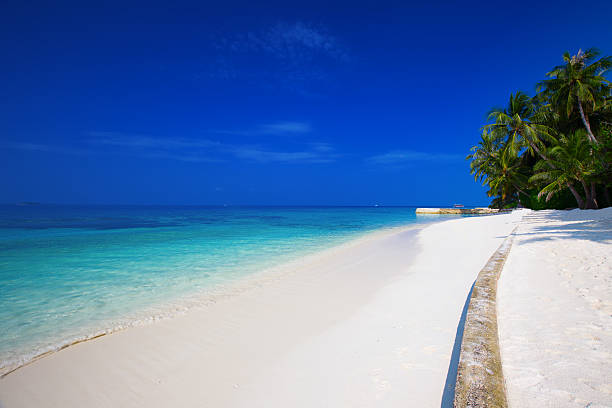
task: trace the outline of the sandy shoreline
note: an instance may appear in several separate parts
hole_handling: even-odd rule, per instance
[[[139,312],[137,317],[126,318],[121,324],[108,326],[61,342],[38,350],[26,356],[7,361],[0,361],[0,378],[5,376],[35,361],[72,346],[132,328],[155,323],[161,320],[170,319],[196,308],[205,307],[225,298],[235,296],[254,287],[264,285],[269,282],[306,269],[325,261],[329,257],[369,241],[380,239],[401,232],[415,233],[424,228],[427,224],[412,224],[404,226],[385,227],[372,231],[366,232],[351,238],[347,241],[309,254],[299,256],[293,260],[284,262],[279,265],[262,270],[250,275],[244,276],[237,280],[215,285],[202,291],[183,296],[173,301],[157,305]]]
[[[86,406],[95,407],[118,406],[279,406],[440,406],[459,319],[472,282],[483,264],[521,218],[517,213],[489,217],[457,219],[428,226],[416,235],[408,231],[398,231],[362,241],[313,262],[303,264],[296,273],[288,273],[203,308],[148,326],[137,327],[73,346],[23,367],[0,380],[0,404],[4,407],[37,406],[54,407]]]

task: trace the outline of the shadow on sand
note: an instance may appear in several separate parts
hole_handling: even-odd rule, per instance
[[[453,404],[455,395],[455,388],[460,357],[461,346],[463,337],[465,322],[473,289],[475,282],[474,282],[471,287],[465,302],[457,329],[454,345],[448,370],[441,403],[441,408],[453,408]]]
[[[521,245],[533,242],[567,239],[574,239],[587,240],[595,242],[606,242],[612,240],[612,209],[606,209],[602,210],[574,210],[570,212],[558,211],[553,212],[549,211],[536,212],[532,214],[525,216],[524,220],[529,222],[534,225],[531,232],[518,232],[514,235],[525,237],[517,243]],[[606,211],[607,215],[597,220],[593,216],[601,211]],[[554,225],[559,222],[568,223],[564,225]],[[527,238],[530,236],[535,236],[532,238]]]

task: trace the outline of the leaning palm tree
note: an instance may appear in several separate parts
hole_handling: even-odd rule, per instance
[[[597,208],[597,203],[595,197],[595,184],[589,181],[594,172],[592,150],[583,129],[566,136],[562,134],[552,147],[548,151],[548,155],[553,165],[553,168],[546,161],[539,161],[534,167],[535,174],[528,179],[530,183],[545,185],[538,194],[538,198],[544,196],[547,202],[556,193],[569,188],[580,208]],[[575,187],[576,183],[584,188],[585,199],[580,195]]]
[[[504,140],[505,145],[509,147],[516,155],[521,149],[526,148],[533,155],[549,161],[544,152],[544,141],[551,137],[551,129],[542,123],[538,123],[539,113],[533,100],[524,93],[519,91],[515,94],[511,94],[506,108],[495,108],[490,111],[488,116],[488,120],[494,122],[485,126],[485,129],[489,131],[495,136]]]
[[[563,113],[569,118],[573,111],[577,109],[590,141],[597,144],[598,140],[593,133],[589,119],[589,114],[597,109],[598,105],[605,101],[610,93],[610,83],[603,75],[612,65],[612,57],[608,56],[597,59],[600,52],[593,48],[583,52],[579,50],[577,54],[571,57],[568,51],[563,54],[565,64],[556,67],[546,75],[550,78],[539,82],[537,91],[541,91],[544,97],[549,98],[552,104],[558,111]]]

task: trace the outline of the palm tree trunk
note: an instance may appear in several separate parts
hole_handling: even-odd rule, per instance
[[[528,197],[529,195],[524,191],[516,185],[514,183],[513,185],[517,190],[518,192],[522,193],[526,196]],[[520,200],[520,197],[519,198]]]
[[[540,150],[537,146],[536,144],[531,141],[528,141],[529,144],[536,153],[543,159],[554,169],[556,169],[556,168],[552,163],[548,157],[543,153]]]
[[[521,193],[527,197],[528,199],[529,195],[530,194],[528,194],[515,184],[512,185],[517,189],[518,193],[517,192],[518,202],[521,206],[522,205],[520,195]]]
[[[584,201],[575,188],[572,183],[568,182],[567,181],[567,185],[570,190],[574,196],[580,209],[583,209],[584,207]]]
[[[595,209],[599,208],[596,197],[596,186],[594,182],[591,182],[591,198],[593,206]]]
[[[583,180],[580,180],[580,182],[583,188],[583,190],[585,193],[585,202],[584,200],[585,205],[584,209],[588,208],[588,207],[590,200],[590,190],[586,184]]]
[[[596,208],[593,201],[591,189],[584,180],[579,180],[581,183],[583,187],[585,194],[585,202],[584,200],[585,205],[584,209],[592,209]]]
[[[581,118],[586,129],[590,141],[598,145],[598,141],[593,134],[591,130],[587,115],[585,114],[583,109],[582,104],[580,97],[578,97],[578,107]]]

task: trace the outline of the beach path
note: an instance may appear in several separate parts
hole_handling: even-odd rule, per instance
[[[521,212],[509,214],[455,219],[430,225],[420,231],[398,230],[376,233],[354,243],[314,258],[238,293],[171,319],[133,328],[73,346],[27,365],[0,380],[0,404],[3,408],[22,407],[168,407],[347,407],[398,406],[439,407],[443,397],[458,325],[473,281],[490,256],[521,219]],[[446,401],[452,401],[452,395],[446,394]]]
[[[612,207],[601,210],[544,211],[528,213],[516,232],[515,241],[498,284],[498,321],[502,362],[510,407],[572,407],[612,407]]]

